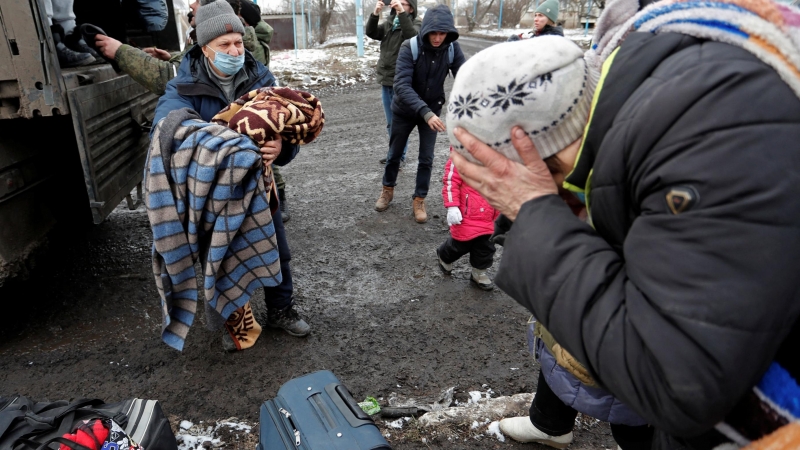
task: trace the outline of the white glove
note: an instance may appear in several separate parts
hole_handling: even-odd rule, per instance
[[[462,215],[458,207],[447,207],[447,222],[449,226],[457,225],[461,224],[462,219]]]

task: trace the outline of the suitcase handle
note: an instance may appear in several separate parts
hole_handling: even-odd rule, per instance
[[[372,418],[361,409],[353,398],[349,391],[343,384],[335,383],[331,383],[324,388],[333,402],[351,426],[355,428],[367,424],[374,424]]]

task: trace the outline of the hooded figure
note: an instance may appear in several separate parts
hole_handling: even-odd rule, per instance
[[[392,200],[402,153],[412,129],[417,126],[420,138],[419,161],[413,198],[413,208],[415,219],[418,223],[425,223],[427,219],[424,202],[429,187],[436,137],[436,133],[445,131],[444,125],[438,116],[445,101],[444,82],[449,72],[455,77],[465,58],[456,40],[459,36],[450,9],[444,5],[438,5],[426,12],[420,34],[404,42],[400,49],[394,81],[394,96],[392,104],[393,123],[391,128],[390,149],[383,179],[383,190],[375,206],[377,211],[385,211]],[[416,58],[412,55],[411,40],[415,41],[417,52]]]

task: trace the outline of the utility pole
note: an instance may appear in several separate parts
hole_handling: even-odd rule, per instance
[[[357,53],[358,57],[364,57],[364,34],[363,15],[362,0],[355,0],[356,15],[357,49]]]
[[[299,56],[298,55],[297,40],[297,35],[296,12],[296,0],[292,0],[292,13],[293,35],[293,40],[295,53],[295,57]]]
[[[593,3],[592,0],[589,0],[589,6],[586,17],[586,21],[585,25],[584,36],[587,36],[588,34],[589,20],[591,10],[593,5],[591,4]]]
[[[497,29],[500,30],[501,30],[502,24],[503,10],[504,4],[504,0],[500,0],[499,11],[499,15]]]
[[[306,19],[304,11],[304,6],[305,0],[301,0],[301,12],[302,22],[303,44],[303,49],[307,49],[308,48],[307,43],[307,34]]]

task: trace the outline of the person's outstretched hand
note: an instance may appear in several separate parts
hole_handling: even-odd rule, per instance
[[[169,61],[172,57],[170,53],[165,50],[159,49],[155,47],[148,47],[143,49],[144,52],[153,57],[162,61]]]
[[[449,226],[457,225],[461,224],[463,218],[459,208],[454,206],[447,208],[447,222]]]
[[[108,36],[97,34],[95,38],[95,45],[97,49],[104,57],[110,60],[114,61],[117,50],[121,47],[122,43],[115,39]]]
[[[510,160],[476,138],[461,127],[456,127],[453,134],[474,158],[481,162],[483,166],[471,162],[456,152],[451,152],[451,157],[462,179],[475,189],[495,208],[511,220],[515,220],[522,205],[526,202],[542,196],[559,193],[557,187],[548,169],[531,140],[521,128],[515,126],[512,132],[512,143],[525,165]]]

